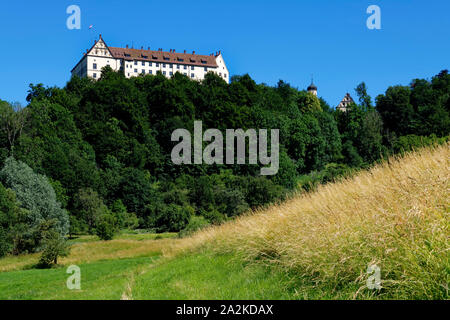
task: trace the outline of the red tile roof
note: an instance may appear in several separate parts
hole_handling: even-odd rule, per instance
[[[128,48],[108,47],[110,51],[114,58],[118,59],[122,59],[130,61],[137,60],[144,61],[148,61],[162,63],[173,63],[190,65],[210,67],[217,67],[216,58],[214,55],[203,55],[183,53],[173,52],[165,52],[160,50],[156,51],[152,50],[134,49]]]

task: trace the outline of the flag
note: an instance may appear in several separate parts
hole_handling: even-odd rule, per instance
[[[93,25],[91,25],[90,24],[89,29],[92,29],[93,27]]]

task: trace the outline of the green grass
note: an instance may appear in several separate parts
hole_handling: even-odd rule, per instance
[[[138,299],[290,299],[294,292],[293,288],[289,288],[289,279],[281,273],[276,273],[265,267],[257,265],[245,265],[231,255],[217,255],[207,252],[185,255],[173,259],[162,261],[156,261],[158,257],[151,257],[109,260],[79,265],[81,272],[81,290],[69,290],[66,286],[67,279],[70,275],[66,273],[66,266],[52,269],[36,269],[5,272],[0,273],[0,299],[99,299],[103,300],[123,298],[125,293],[129,298]]]
[[[66,273],[66,267],[60,267],[52,269],[37,269],[6,272],[0,273],[0,299],[28,300],[37,299],[69,299],[73,300],[78,299],[120,299],[128,284],[133,273],[139,271],[139,269],[150,265],[156,258],[140,258],[111,260],[79,265],[81,272],[81,290],[69,290],[66,286],[66,282],[70,274]]]
[[[155,257],[146,257],[126,259],[117,259],[81,264],[81,290],[69,290],[66,286],[67,279],[70,275],[66,273],[67,266],[44,270],[36,269],[5,272],[0,273],[0,299],[65,299],[72,300],[81,299],[112,300],[127,298],[139,300],[156,299],[167,299],[171,300],[184,299],[194,300],[201,299],[221,300],[255,299],[350,299],[358,288],[354,286],[343,288],[331,288],[323,286],[317,286],[308,278],[299,278],[284,272],[278,268],[270,267],[257,263],[245,263],[238,256],[231,254],[219,254],[208,250],[195,253],[186,254],[170,259]],[[366,292],[365,298],[377,298],[373,292]]]
[[[403,298],[393,296],[385,290],[377,291],[365,289],[360,292],[358,283],[348,283],[344,286],[335,287],[327,283],[319,283],[306,275],[302,276],[297,272],[290,272],[273,265],[269,266],[256,261],[251,263],[245,262],[235,254],[218,253],[205,249],[200,251],[184,254],[168,259],[157,256],[105,260],[79,264],[81,271],[81,290],[69,290],[66,286],[67,277],[71,276],[65,272],[69,264],[52,269],[34,269],[4,272],[0,272],[0,299],[28,300],[33,299],[51,299],[74,300],[79,299],[114,300],[126,298],[139,300],[154,299],[167,299],[171,300],[184,299],[194,300],[199,299],[231,299],[342,299],[382,299]],[[358,297],[354,296],[358,291]]]
[[[217,255],[210,252],[204,252],[195,254],[184,255],[157,265],[137,277],[132,291],[134,299],[245,299],[289,299],[294,294],[294,288],[289,285],[289,279],[282,273],[274,271],[264,266],[252,264],[245,264],[233,255]]]

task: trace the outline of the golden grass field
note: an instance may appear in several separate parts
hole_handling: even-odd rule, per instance
[[[175,254],[180,251],[191,250],[204,245],[218,252],[237,252],[242,259],[281,267],[288,272],[311,279],[314,286],[325,285],[333,290],[352,282],[361,289],[354,293],[356,299],[366,283],[368,265],[375,264],[381,268],[382,286],[393,297],[407,296],[428,298],[447,297],[450,276],[449,231],[450,218],[449,183],[450,178],[449,157],[449,144],[408,154],[402,157],[396,157],[346,180],[320,187],[316,192],[297,196],[287,202],[253,213],[221,226],[208,229],[170,247],[168,254]]]

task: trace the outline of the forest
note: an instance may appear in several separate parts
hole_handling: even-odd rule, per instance
[[[143,229],[155,232],[179,232],[182,236],[212,224],[220,224],[253,209],[284,200],[294,193],[309,192],[319,185],[345,177],[395,154],[447,141],[450,130],[450,76],[446,69],[430,79],[413,79],[409,85],[393,85],[373,100],[368,94],[364,81],[355,88],[358,99],[346,112],[338,111],[324,100],[280,80],[276,86],[257,84],[249,75],[233,76],[229,84],[210,72],[201,83],[178,73],[169,79],[161,74],[140,76],[128,79],[122,74],[105,67],[99,80],[74,77],[62,88],[30,84],[26,106],[0,100],[0,256],[40,251],[49,252],[43,264],[57,259],[51,252],[65,252],[65,238],[81,234],[95,234],[106,241],[121,229]],[[259,128],[279,130],[279,169],[276,175],[260,176],[261,164],[230,165],[204,164],[176,165],[171,160],[171,151],[175,144],[170,138],[174,129],[185,128],[193,133],[194,121],[202,121],[205,128],[216,128],[225,133],[226,128]]]

